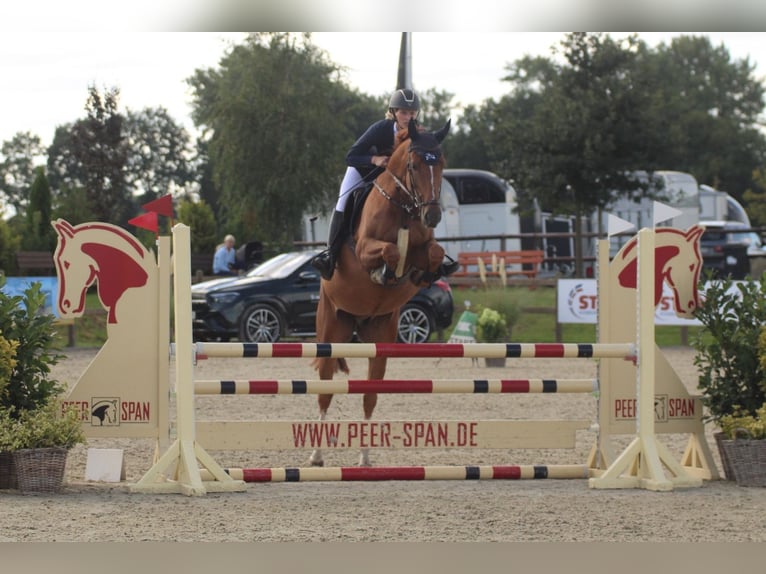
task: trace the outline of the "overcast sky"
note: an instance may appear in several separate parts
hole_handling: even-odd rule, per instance
[[[185,81],[196,69],[216,66],[228,44],[242,41],[243,33],[187,32],[86,31],[82,32],[23,32],[10,30],[0,35],[0,107],[2,114],[0,141],[7,141],[18,131],[31,131],[50,144],[56,127],[83,117],[88,86],[94,85],[101,89],[116,86],[121,90],[121,109],[139,110],[145,107],[165,107],[175,119],[191,129],[189,89]],[[455,93],[460,104],[478,103],[501,95],[508,89],[502,80],[506,64],[526,54],[550,55],[550,48],[564,37],[562,32],[414,32],[413,37],[413,84],[419,90],[434,88]],[[362,91],[374,95],[387,93],[395,87],[401,32],[320,32],[313,35],[314,43],[326,50],[333,61],[347,68],[346,81]],[[766,76],[766,33],[716,33],[707,33],[715,44],[724,43],[734,59],[749,57],[757,66],[757,77]],[[651,45],[670,40],[678,33],[641,33]],[[615,37],[624,37],[627,33],[611,33]]]

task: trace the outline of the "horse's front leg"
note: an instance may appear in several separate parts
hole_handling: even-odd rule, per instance
[[[432,239],[426,245],[427,249],[428,263],[427,272],[433,273],[437,271],[444,260],[445,252],[442,246]]]
[[[326,359],[318,359],[316,362],[320,379],[325,380],[330,380],[333,376],[335,359]],[[316,396],[319,409],[319,421],[325,421],[333,396],[332,394],[320,394]],[[324,461],[322,451],[318,446],[311,453],[309,460],[310,466],[324,466]]]
[[[369,358],[368,377],[369,380],[384,379],[387,360],[384,356],[383,358]],[[373,413],[377,403],[378,394],[374,393],[367,393],[363,395],[363,404],[364,420],[368,421],[372,419]],[[363,448],[360,453],[359,466],[370,467],[369,448]]]
[[[364,269],[371,273],[380,270],[380,277],[375,281],[385,284],[386,281],[394,278],[394,274],[402,255],[396,243],[388,242],[372,238],[362,238],[357,242],[356,253],[357,257]]]
[[[413,258],[413,265],[424,271],[421,276],[415,279],[418,286],[425,286],[429,285],[441,275],[440,270],[442,264],[444,260],[445,252],[442,246],[432,239],[423,245],[419,251]]]

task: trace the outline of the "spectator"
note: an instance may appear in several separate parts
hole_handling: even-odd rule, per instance
[[[235,239],[233,235],[229,234],[224,239],[223,244],[218,247],[214,255],[213,266],[213,273],[216,275],[238,275],[238,271],[239,267],[236,261],[236,252],[234,248],[235,243]]]

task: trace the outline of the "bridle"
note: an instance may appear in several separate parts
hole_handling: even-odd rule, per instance
[[[377,181],[372,182],[376,189],[389,201],[404,211],[413,219],[417,219],[424,208],[434,205],[438,205],[438,201],[434,171],[434,167],[438,164],[441,157],[441,152],[439,148],[425,150],[419,148],[411,142],[408,148],[408,154],[405,178],[409,180],[409,187],[395,174],[386,167],[384,172],[389,174],[398,188],[402,190],[409,201],[401,202],[384,190]],[[413,166],[412,157],[416,152],[429,167],[430,179],[430,198],[424,201],[421,196],[417,193],[415,175],[415,170]]]

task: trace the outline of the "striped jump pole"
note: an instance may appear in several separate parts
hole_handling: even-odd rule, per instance
[[[315,379],[311,380],[195,380],[195,395],[255,395],[294,394],[360,394],[367,393],[390,394],[394,393],[421,394],[438,394],[459,393],[463,394],[526,393],[590,393],[599,391],[598,381],[594,379],[489,379],[399,380],[395,379],[373,380],[328,380]]]
[[[588,465],[534,465],[476,466],[413,466],[391,467],[316,467],[294,468],[230,468],[225,470],[233,479],[251,483],[270,482],[350,481],[412,481],[435,480],[513,480],[536,479],[584,479],[589,477]],[[201,470],[204,481],[207,471]]]
[[[226,358],[373,358],[458,358],[462,357],[473,358],[616,358],[635,359],[636,347],[634,343],[426,343],[415,344],[397,343],[280,343],[196,342],[196,359],[204,359],[209,357]]]

